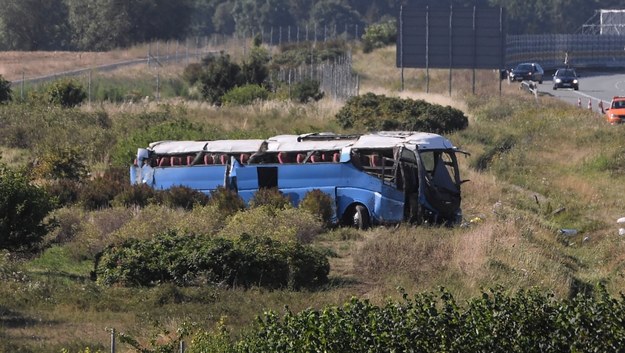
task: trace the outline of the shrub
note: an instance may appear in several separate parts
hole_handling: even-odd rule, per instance
[[[386,130],[404,130],[429,132],[442,134],[464,129],[468,126],[468,119],[462,111],[449,106],[445,107],[435,104],[431,104],[421,100],[404,99],[369,93],[350,98],[336,115],[336,120],[342,128],[353,128],[357,130],[373,131]]]
[[[82,188],[82,185],[80,181],[69,179],[58,179],[49,182],[44,185],[44,188],[47,193],[56,200],[57,205],[60,207],[72,205],[78,202]]]
[[[223,95],[222,99],[222,103],[227,106],[240,105],[248,105],[260,100],[260,101],[265,100],[269,97],[269,92],[264,88],[256,84],[249,84],[233,88]]]
[[[276,188],[259,188],[254,194],[252,198],[249,202],[249,205],[251,208],[263,206],[267,206],[273,209],[277,210],[286,208],[291,206],[291,202],[289,197],[285,195],[280,191]]]
[[[320,190],[314,189],[307,193],[301,201],[298,207],[307,211],[319,218],[323,223],[325,227],[329,228],[332,224],[335,213],[334,208],[334,201],[331,196]]]
[[[234,214],[231,218],[227,220],[224,227],[217,235],[231,239],[244,233],[267,237],[284,242],[289,242],[310,243],[320,234],[324,231],[322,223],[312,214],[305,210],[290,207],[281,209],[276,209],[271,206],[263,205]]]
[[[1,75],[0,76],[0,104],[5,104],[11,101],[12,99],[12,95],[11,82],[7,80]]]
[[[362,36],[363,50],[366,54],[374,50],[372,49],[380,48],[390,44],[394,44],[397,37],[397,27],[396,20],[392,19],[384,22],[373,24],[365,28],[365,32]]]
[[[250,84],[262,85],[270,74],[267,65],[270,60],[270,55],[267,50],[259,46],[254,46],[251,50],[249,55],[243,62],[241,69],[241,73],[243,82]]]
[[[98,284],[105,285],[149,286],[154,284],[172,282],[182,286],[203,280],[213,283],[225,283],[231,286],[281,288],[299,289],[303,287],[312,288],[328,282],[329,264],[324,254],[309,247],[291,243],[283,243],[264,237],[255,237],[244,235],[234,240],[179,235],[174,232],[167,232],[156,236],[149,240],[128,239],[119,245],[112,245],[103,250],[97,257],[94,269],[94,274]]]
[[[95,210],[110,207],[114,198],[123,191],[128,182],[128,176],[126,170],[122,168],[111,168],[104,173],[104,174],[86,182],[79,197],[79,201],[86,210]]]
[[[55,206],[53,201],[44,190],[31,184],[23,175],[11,170],[7,166],[0,165],[0,248],[15,251],[31,250],[42,238],[47,233],[49,226],[44,223],[44,219]]]
[[[65,80],[60,80],[53,83],[47,88],[46,93],[48,98],[48,102],[57,105],[59,105],[65,108],[70,108],[80,104],[88,97],[81,85],[76,83],[72,80],[64,79]]]
[[[34,173],[37,177],[52,179],[67,179],[76,181],[85,177],[88,171],[82,154],[76,147],[60,147],[52,149],[47,149],[42,153],[38,164],[34,168]]]
[[[218,188],[212,191],[210,197],[208,204],[215,207],[223,212],[224,215],[232,215],[246,208],[245,202],[243,200],[235,191],[222,187],[218,187]]]
[[[198,63],[191,63],[184,68],[183,75],[184,80],[185,80],[191,85],[193,85],[200,80],[201,75],[203,70],[202,64]]]
[[[118,206],[130,207],[131,206],[145,207],[149,204],[157,201],[157,192],[151,187],[145,184],[135,184],[126,188],[114,197],[113,201],[113,205]]]
[[[199,191],[183,186],[175,186],[161,192],[160,196],[164,205],[173,208],[182,208],[188,210],[192,209],[195,205],[204,206],[209,202],[209,197],[205,194]]]
[[[232,62],[229,55],[222,53],[217,57],[208,57],[203,60],[205,67],[200,77],[203,97],[209,102],[219,105],[221,104],[221,97],[229,90],[243,82],[240,73],[241,69],[240,66]]]
[[[320,91],[320,84],[317,80],[304,79],[306,80],[297,83],[292,87],[291,92],[291,99],[297,101],[301,103],[306,103],[312,101],[318,101],[324,97],[324,93]]]

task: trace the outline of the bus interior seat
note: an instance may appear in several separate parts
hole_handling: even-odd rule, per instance
[[[204,163],[205,165],[209,165],[214,164],[214,159],[212,155],[208,154],[207,154],[205,155],[204,156]]]
[[[333,155],[333,157],[332,162],[337,163],[341,162],[340,161],[340,153],[336,152]]]
[[[171,158],[171,166],[178,166],[182,164],[182,158],[178,156],[175,156]]]
[[[161,157],[158,163],[159,168],[160,167],[169,166],[171,162],[169,157]]]
[[[278,155],[278,159],[279,163],[283,164],[285,163],[289,163],[289,159],[287,153],[283,152],[279,152]]]
[[[227,154],[221,154],[220,157],[220,164],[227,164],[228,156]]]
[[[317,163],[322,161],[321,156],[316,154],[312,154],[314,155],[311,155],[310,159],[312,163]]]
[[[194,156],[187,156],[186,159],[186,164],[190,166],[194,165],[193,164]]]
[[[379,155],[377,154],[371,154],[373,155],[369,155],[369,160],[371,168],[372,167],[380,167],[381,165],[381,159]]]
[[[249,160],[250,154],[246,153],[242,153],[240,156],[240,163],[243,164],[247,164],[248,160]]]
[[[305,157],[306,157],[305,154],[301,153],[298,153],[297,156],[297,163],[304,163]]]

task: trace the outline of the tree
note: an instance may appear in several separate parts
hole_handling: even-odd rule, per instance
[[[262,1],[248,0],[235,0],[232,12],[236,27],[236,33],[245,34],[259,33],[264,30],[268,30],[273,27],[281,27],[294,26],[295,22],[292,17],[284,0],[266,0]]]
[[[78,49],[85,50],[94,50],[98,51],[109,50],[116,47],[124,47],[129,45],[132,41],[130,36],[132,25],[130,14],[130,7],[127,1],[115,0],[95,0],[87,2],[80,0],[67,0],[69,11],[69,21],[73,34],[73,43]]]
[[[69,49],[70,42],[69,27],[67,19],[68,10],[64,0],[49,0],[45,1],[35,0],[0,0],[0,29],[2,46],[9,50],[31,50]]]
[[[1,75],[0,76],[0,104],[5,104],[11,101],[12,99],[12,95],[11,82],[7,80]]]
[[[43,190],[33,185],[22,175],[9,169],[4,165],[0,165],[0,249],[7,249],[13,251],[22,251],[32,249],[48,231],[48,227],[43,220],[54,207],[54,202]]]
[[[240,66],[230,60],[230,56],[222,52],[218,57],[208,57],[204,59],[204,64],[206,67],[200,78],[200,81],[202,85],[202,93],[205,99],[212,103],[221,104],[221,98],[227,91],[243,82],[240,74],[241,70]]]
[[[322,0],[316,3],[312,8],[309,21],[312,25],[316,25],[318,29],[329,35],[335,31],[339,33],[343,31],[346,25],[356,25],[363,29],[364,25],[360,15],[348,5],[345,4],[339,0]]]

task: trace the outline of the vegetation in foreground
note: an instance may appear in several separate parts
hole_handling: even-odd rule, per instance
[[[180,338],[176,330],[197,323],[184,341],[203,342],[215,351],[228,351],[235,342],[262,332],[253,319],[265,311],[274,313],[262,320],[278,332],[298,326],[303,319],[320,328],[322,314],[340,312],[354,303],[352,320],[370,313],[393,313],[410,308],[398,286],[408,293],[429,293],[430,319],[448,320],[436,328],[453,332],[472,323],[489,329],[505,321],[463,320],[474,315],[517,315],[513,305],[496,310],[486,309],[494,300],[531,306],[537,329],[551,328],[564,338],[571,330],[579,332],[577,351],[588,351],[593,337],[582,334],[595,317],[607,326],[623,306],[617,295],[622,291],[623,246],[614,222],[622,213],[622,147],[618,143],[622,128],[605,125],[597,116],[541,96],[537,102],[510,88],[501,99],[498,94],[463,97],[469,119],[468,128],[448,135],[456,144],[473,154],[462,162],[465,178],[472,181],[463,185],[465,224],[458,228],[415,228],[405,225],[391,229],[380,227],[365,232],[324,228],[321,221],[307,220],[287,209],[270,213],[272,222],[267,225],[268,209],[264,207],[224,214],[201,202],[189,208],[161,201],[138,207],[125,205],[130,196],[116,200],[105,195],[117,195],[127,174],[124,169],[118,178],[109,165],[129,163],[124,152],[171,132],[171,138],[219,138],[275,135],[283,132],[341,131],[334,119],[340,107],[322,101],[301,105],[290,102],[260,104],[249,107],[196,108],[190,105],[163,104],[148,112],[97,111],[11,104],[1,107],[2,161],[23,172],[47,190],[60,189],[67,203],[47,219],[54,228],[43,236],[43,246],[30,257],[5,252],[0,263],[0,339],[0,350],[32,352],[107,350],[111,326],[128,337],[125,348],[160,349]],[[327,283],[312,290],[267,289],[262,287],[236,288],[208,284],[183,286],[160,282],[148,287],[100,286],[91,280],[95,256],[106,247],[130,238],[147,239],[166,229],[184,233],[208,233],[223,236],[241,234],[309,240],[309,245],[327,255],[330,266]],[[90,193],[72,192],[71,180],[87,181]],[[580,326],[556,326],[550,319],[574,317]],[[601,342],[618,342],[620,331],[613,328]],[[565,227],[579,231],[573,237],[557,231]],[[363,77],[363,87],[374,85],[372,78]],[[447,344],[447,351],[464,346]],[[111,142],[126,148],[112,149]],[[501,293],[488,298],[483,293]]]

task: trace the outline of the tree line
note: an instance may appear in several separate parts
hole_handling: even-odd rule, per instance
[[[369,25],[396,18],[401,4],[417,5],[426,4],[425,0],[410,1],[374,0],[369,1],[345,0],[181,0],[174,1],[161,0],[0,0],[0,50],[79,50],[102,51],[153,40],[175,40],[195,36],[204,36],[217,33],[249,35],[273,28],[318,26],[338,29],[340,34],[346,26],[364,28]],[[452,6],[502,6],[507,13],[509,34],[538,33],[573,33],[600,8],[618,8],[620,1],[614,0],[449,0]]]

